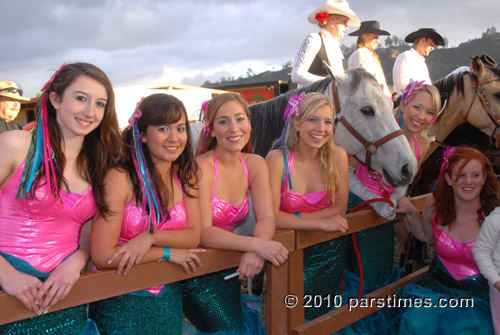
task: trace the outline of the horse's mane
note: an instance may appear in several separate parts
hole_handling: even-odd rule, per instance
[[[252,131],[252,144],[253,152],[260,155],[265,156],[271,148],[272,144],[280,135],[284,124],[283,115],[290,96],[294,94],[317,92],[325,92],[332,81],[331,76],[324,79],[313,83],[304,87],[293,90],[285,93],[268,101],[249,106],[251,119]]]
[[[459,72],[448,76],[438,80],[433,83],[434,86],[438,88],[442,98],[442,105],[446,99],[451,96],[454,89],[458,89],[456,90],[464,96],[464,77],[467,75],[471,76],[475,76],[471,72],[467,71],[462,71],[464,72]]]
[[[441,94],[442,100],[442,105],[445,99],[447,99],[451,94],[455,87],[460,94],[464,95],[464,79],[466,75],[470,75],[473,82],[478,80],[477,76],[473,73],[469,71],[463,71],[448,76],[438,80],[432,84],[437,87]],[[485,68],[493,72],[495,75],[500,76],[500,68],[494,68],[489,66],[485,66]]]

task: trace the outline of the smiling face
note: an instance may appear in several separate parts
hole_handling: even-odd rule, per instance
[[[406,105],[402,103],[401,109],[403,113],[403,123],[405,132],[415,134],[419,133],[430,126],[434,117],[434,111],[432,97],[429,92],[422,90],[412,96]]]
[[[334,121],[333,110],[330,105],[323,105],[318,108],[307,116],[305,115],[301,120],[293,119],[293,124],[299,135],[299,145],[304,145],[308,148],[314,150],[318,150],[328,141],[332,138],[334,126]]]
[[[235,100],[229,100],[221,105],[215,115],[211,132],[213,137],[217,138],[217,147],[224,150],[240,152],[248,142],[250,138],[251,126],[249,118],[241,104]]]
[[[163,125],[151,125],[147,126],[145,134],[142,135],[141,139],[144,144],[148,147],[153,163],[158,164],[166,162],[174,162],[183,152],[186,146],[188,140],[186,119],[184,114],[182,114],[181,118],[175,123]]]
[[[78,136],[84,136],[88,134],[98,127],[104,115],[107,102],[107,95],[105,87],[93,78],[81,74],[74,82],[65,89],[62,97],[58,96],[55,92],[50,92],[50,100],[56,111],[56,118],[62,134],[64,138],[68,138]]]
[[[20,110],[21,104],[19,101],[8,97],[0,96],[0,117],[8,122],[10,122],[14,120],[17,116]]]
[[[361,37],[366,47],[371,50],[374,50],[377,45],[379,42],[379,34],[369,33],[367,34],[362,34]]]
[[[333,38],[338,39],[342,39],[344,36],[347,30],[347,24],[349,19],[347,17],[340,15],[331,15],[328,19],[325,27],[331,34]]]
[[[465,160],[459,161],[453,168],[450,175],[446,172],[445,177],[448,185],[452,187],[455,199],[469,202],[475,200],[479,201],[481,191],[486,179],[486,177],[481,164],[477,159],[472,159],[463,167]]]

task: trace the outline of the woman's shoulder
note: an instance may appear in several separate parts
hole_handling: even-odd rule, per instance
[[[214,159],[213,160],[214,155],[213,154],[213,150],[210,150],[206,152],[197,156],[196,156],[195,160],[198,165],[200,168],[208,164],[209,164],[213,165]]]
[[[336,147],[336,152],[335,152],[337,160],[344,161],[344,159],[347,163],[348,157],[346,150],[343,147],[337,146]]]
[[[246,164],[248,168],[261,166],[266,165],[265,159],[261,156],[256,154],[248,153],[242,153],[241,155]]]
[[[282,148],[278,148],[270,151],[266,156],[266,161],[274,161],[278,159],[281,159],[282,161],[283,150]]]
[[[19,166],[26,157],[31,141],[32,137],[32,133],[22,130],[11,130],[0,134],[0,155],[2,159],[6,159],[17,162]]]

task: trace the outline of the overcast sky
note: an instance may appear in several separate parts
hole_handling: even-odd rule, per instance
[[[279,70],[287,61],[292,60],[303,39],[319,29],[307,21],[307,15],[325,1],[319,0],[68,0],[0,0],[0,46],[3,51],[0,63],[0,80],[17,81],[25,90],[25,96],[34,96],[62,63],[80,61],[90,62],[103,69],[116,87],[157,82],[167,82],[200,85],[206,80],[215,81],[221,77],[246,75],[248,67],[257,73],[267,70]],[[350,0],[350,5],[361,21],[375,19],[381,22],[381,28],[401,38],[421,27],[433,27],[446,38],[452,46],[480,36],[487,28],[494,26],[499,30],[500,0],[426,0],[410,1],[388,0]],[[341,42],[347,45],[355,44],[355,37],[346,36]]]

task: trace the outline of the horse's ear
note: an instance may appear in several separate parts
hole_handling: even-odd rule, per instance
[[[484,64],[483,63],[479,56],[474,56],[472,59],[472,63],[471,68],[472,72],[477,75],[478,78],[481,78],[485,72]]]

